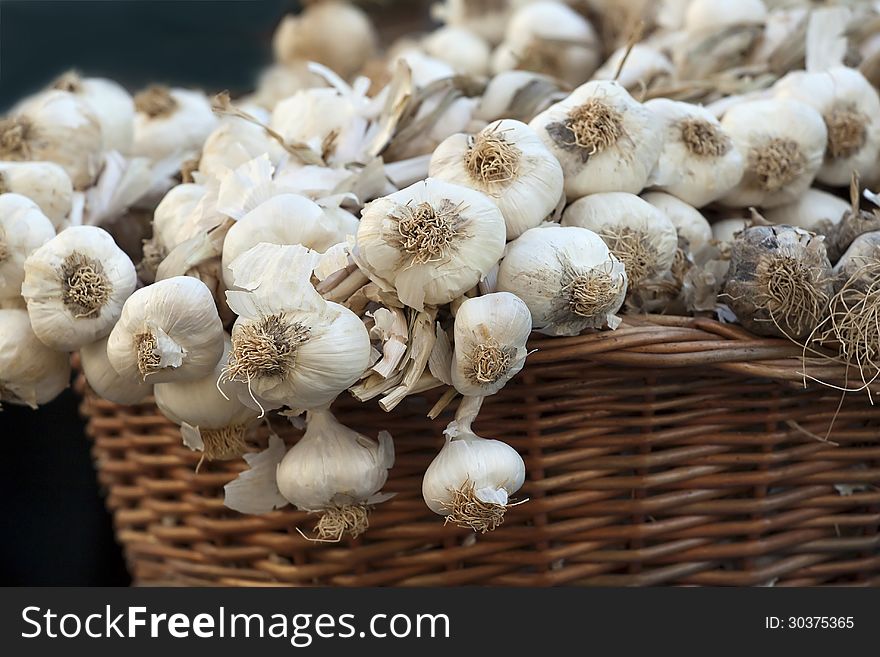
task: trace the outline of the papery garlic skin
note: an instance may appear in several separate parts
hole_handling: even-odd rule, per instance
[[[720,199],[723,204],[735,207],[763,206],[773,207],[794,201],[809,188],[822,164],[826,148],[827,129],[820,113],[805,103],[790,99],[768,99],[742,102],[728,109],[722,118],[721,125],[745,160],[744,174],[738,185]]]
[[[498,292],[466,300],[459,307],[455,317],[452,380],[456,390],[464,396],[488,396],[497,393],[524,366],[527,353],[526,344],[532,329],[532,318],[526,303],[511,293]]]
[[[713,237],[717,242],[730,243],[734,240],[737,234],[743,230],[749,225],[749,220],[742,218],[728,218],[713,222],[711,225]]]
[[[193,90],[152,86],[136,94],[134,100],[137,112],[134,121],[134,140],[131,154],[148,158],[155,162],[173,157],[182,162],[199,152],[205,140],[219,121],[212,111],[210,102],[204,93]]]
[[[91,389],[100,397],[117,404],[128,405],[135,404],[143,400],[153,392],[153,386],[134,376],[122,376],[111,365],[107,355],[107,347],[108,337],[81,347],[79,351],[83,373]]]
[[[569,200],[593,193],[611,191],[638,193],[645,187],[662,149],[664,136],[662,127],[650,110],[633,99],[627,91],[616,82],[591,81],[575,89],[568,98],[552,106],[534,118],[529,124],[559,160],[565,174],[565,190]]]
[[[467,29],[451,26],[444,26],[430,33],[422,42],[422,46],[427,54],[433,57],[444,61],[454,68],[457,73],[465,75],[484,76],[489,73],[491,52],[488,44],[482,37]]]
[[[622,263],[613,255],[600,237],[591,231],[577,227],[561,227],[555,224],[549,224],[528,231],[508,245],[499,269],[496,286],[498,291],[513,293],[525,302],[532,316],[533,327],[540,332],[551,335],[576,335],[587,328],[616,327],[620,321],[614,316],[624,302],[627,288],[627,277]]]
[[[851,208],[850,203],[837,196],[818,189],[810,188],[794,202],[768,209],[762,213],[767,220],[775,224],[785,224],[798,227],[818,234],[827,234],[831,227],[839,223],[843,217]]]
[[[24,279],[24,262],[30,254],[55,236],[55,230],[48,218],[41,212],[39,207],[32,200],[17,194],[0,194],[0,299],[6,299],[20,297],[22,283]]]
[[[712,239],[712,229],[708,221],[697,209],[676,197],[662,192],[648,192],[641,195],[642,199],[646,201],[662,212],[673,224],[680,238],[685,238],[692,253],[697,253],[707,245]]]
[[[422,310],[425,304],[438,305],[448,303],[476,285],[500,258],[504,249],[506,230],[503,217],[497,206],[482,193],[465,187],[430,178],[370,203],[363,210],[352,256],[359,267],[384,291],[396,291],[401,302],[417,310]]]
[[[490,79],[475,111],[474,118],[488,122],[506,118],[529,122],[538,114],[568,95],[560,90],[560,83],[549,76],[531,71],[512,70],[497,74]]]
[[[175,247],[197,234],[199,228],[197,223],[189,220],[190,216],[205,195],[207,190],[204,186],[192,183],[183,183],[170,189],[155,208],[153,219],[153,234],[149,244],[149,249],[145,244],[144,253],[146,258],[152,257],[158,260],[157,264]]]
[[[819,181],[830,185],[847,186],[854,170],[865,179],[872,179],[880,173],[880,98],[877,91],[858,70],[840,66],[819,72],[794,71],[779,80],[773,87],[777,97],[795,99],[807,104],[822,114],[827,129],[828,141],[824,161],[816,176]]]
[[[356,233],[358,225],[357,219],[347,212],[328,213],[316,203],[305,197],[293,194],[281,194],[267,200],[249,212],[230,228],[224,241],[222,258],[224,283],[231,290],[234,285],[234,277],[229,265],[242,254],[261,243],[284,245],[300,244],[319,253],[324,253],[328,248],[345,240]]]
[[[106,351],[110,362],[120,375],[155,384],[173,381],[195,380],[209,375],[223,354],[224,332],[211,292],[203,282],[192,277],[178,276],[162,280],[134,292],[125,303],[118,321],[110,333]]]
[[[659,98],[647,101],[644,106],[653,113],[664,127],[665,139],[662,150],[648,182],[648,186],[674,195],[695,207],[701,207],[727,194],[741,181],[746,163],[743,156],[735,147],[732,140],[712,113],[702,107],[688,103]]]
[[[671,78],[674,74],[674,67],[671,61],[660,51],[648,45],[637,43],[630,50],[625,47],[619,48],[613,52],[602,66],[593,73],[592,80],[615,80],[631,93]],[[620,66],[625,55],[626,59],[621,70]]]
[[[133,144],[134,132],[133,126],[135,111],[134,101],[128,91],[113,80],[93,77],[83,78],[73,72],[64,75],[55,82],[54,87],[74,94],[84,100],[95,115],[101,127],[104,151],[115,150],[122,154],[129,153]]]
[[[498,207],[505,220],[507,240],[514,239],[530,228],[538,226],[553,212],[563,195],[563,171],[557,160],[532,129],[525,124],[515,120],[502,120],[491,124],[475,135],[456,134],[446,139],[434,150],[428,172],[433,178],[473,188],[486,194]]]
[[[669,270],[672,265],[678,245],[678,236],[675,226],[665,214],[649,203],[634,195],[623,192],[608,192],[586,196],[572,203],[563,213],[562,226],[577,226],[591,230],[603,239],[612,253],[625,265],[630,289],[635,289],[644,281],[655,277]]]
[[[234,169],[263,154],[268,154],[273,165],[277,165],[285,156],[284,148],[274,139],[270,137],[262,127],[235,117],[230,117],[223,120],[210,134],[203,145],[198,170],[207,176],[219,178],[228,170]]]
[[[13,161],[50,161],[59,164],[67,173],[74,187],[79,190],[85,189],[94,183],[100,170],[103,138],[99,121],[86,102],[73,94],[59,90],[51,90],[40,95],[23,106],[19,114],[0,121],[0,160]]]
[[[27,197],[36,203],[44,214],[49,218],[56,230],[61,230],[66,224],[66,219],[71,210],[72,204],[73,188],[70,178],[61,166],[53,162],[0,162],[0,193],[15,193]]]
[[[72,351],[106,336],[120,317],[123,305],[132,293],[137,283],[135,268],[128,256],[116,245],[111,235],[101,228],[90,226],[74,226],[64,230],[32,253],[24,263],[25,276],[22,286],[22,296],[27,300],[28,312],[34,332],[45,345],[61,351]]]
[[[68,354],[50,349],[37,339],[31,328],[27,312],[19,309],[0,309],[0,404],[5,403],[29,406],[33,408],[51,401],[68,387],[70,379],[70,366]]]

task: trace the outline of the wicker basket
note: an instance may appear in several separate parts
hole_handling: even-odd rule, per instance
[[[83,403],[99,472],[133,576],[139,584],[224,585],[642,585],[875,585],[880,583],[880,411],[862,395],[849,395],[815,384],[804,390],[800,349],[785,341],[756,338],[737,328],[702,319],[645,317],[632,319],[616,332],[572,338],[535,338],[528,366],[498,396],[488,399],[474,429],[509,442],[525,456],[529,478],[520,494],[530,500],[509,510],[504,526],[485,536],[447,525],[425,507],[420,494],[421,475],[440,447],[444,418],[432,423],[424,417],[431,399],[410,399],[392,414],[345,398],[337,406],[342,421],[369,435],[387,427],[394,435],[398,458],[386,489],[399,495],[372,511],[370,528],[364,536],[335,545],[308,542],[295,529],[312,529],[316,518],[289,508],[263,516],[242,516],[223,507],[221,487],[245,467],[242,461],[210,464],[195,472],[198,456],[182,446],[177,428],[162,417],[150,401],[134,407],[115,406],[86,391]],[[280,419],[272,424],[291,443],[299,434]],[[818,365],[814,375],[840,379],[844,372]],[[824,439],[833,420],[830,442]]]

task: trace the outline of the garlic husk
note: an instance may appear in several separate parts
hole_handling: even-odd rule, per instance
[[[45,345],[61,351],[72,351],[106,336],[119,318],[124,304],[135,288],[137,281],[135,267],[129,258],[115,243],[111,235],[101,228],[90,226],[75,226],[66,229],[35,250],[24,262],[25,277],[22,286],[22,296],[27,300],[28,312],[34,332]]]
[[[247,394],[263,408],[286,405],[293,409],[308,410],[327,404],[358,380],[370,364],[371,346],[368,332],[360,318],[343,306],[323,299],[309,282],[320,255],[299,245],[275,245],[262,243],[244,253],[231,264],[236,290],[226,292],[229,307],[239,316],[232,330],[232,348],[223,377],[248,385]]]
[[[210,102],[206,95],[199,91],[177,88],[169,88],[157,85],[149,87],[135,95],[134,141],[132,148],[132,155],[146,157],[155,162],[169,158],[181,163],[197,154],[208,136],[219,122],[211,108]]]
[[[506,118],[528,122],[555,102],[562,100],[567,94],[561,90],[561,83],[549,76],[531,71],[512,70],[497,74],[490,79],[475,110],[474,118],[488,122]]]
[[[640,197],[662,212],[673,224],[679,237],[687,240],[690,251],[696,253],[705,247],[713,237],[711,226],[706,219],[697,209],[673,195],[661,192],[646,192]]]
[[[613,255],[599,236],[588,229],[576,227],[561,227],[555,224],[548,224],[528,231],[508,245],[498,271],[496,290],[514,294],[525,302],[532,316],[533,327],[543,333],[553,335],[576,335],[587,328],[617,327],[619,320],[615,314],[623,304],[627,288],[627,277],[622,263]]]
[[[467,29],[451,26],[444,26],[432,32],[422,40],[422,46],[428,55],[446,62],[455,69],[456,73],[464,75],[483,76],[487,75],[489,70],[491,50],[488,44],[482,37]]]
[[[363,210],[352,255],[359,266],[382,290],[396,292],[401,302],[417,310],[422,310],[425,304],[438,305],[448,303],[476,285],[500,258],[504,249],[506,230],[503,217],[495,204],[484,194],[465,187],[430,178],[400,191],[369,203]]]
[[[799,228],[788,226],[752,226],[739,233],[733,241],[730,258],[730,266],[721,299],[729,306],[743,326],[757,334],[802,339],[810,335],[824,316],[832,291],[832,274],[823,239]]]
[[[16,193],[27,197],[36,203],[44,214],[48,217],[57,231],[65,227],[67,217],[71,210],[73,198],[73,188],[70,178],[61,166],[53,162],[0,162],[0,193]]]
[[[25,197],[17,194],[0,194],[0,299],[13,298],[21,296],[21,286],[24,279],[24,262],[30,254],[55,236],[55,230],[48,218],[43,214],[37,204]]]
[[[524,366],[527,353],[526,344],[532,329],[532,318],[526,303],[511,293],[498,292],[466,300],[459,307],[455,317],[453,362],[451,373],[453,385],[458,392],[466,396],[488,396],[497,393]]]
[[[224,331],[211,292],[203,282],[192,277],[176,276],[156,282],[133,293],[125,303],[120,317],[110,334],[107,346],[107,353],[111,364],[122,377],[136,378],[152,384],[200,379],[212,372],[223,353]]]
[[[525,480],[525,465],[522,458],[512,447],[501,441],[483,438],[472,432],[470,416],[452,421],[444,432],[446,438],[445,443],[424,474],[422,492],[426,504],[433,512],[446,517],[446,521],[482,533],[494,530],[503,523],[505,513],[510,504],[510,497],[521,488]]]
[[[563,171],[557,160],[531,128],[516,120],[502,120],[491,124],[475,135],[460,134],[449,137],[438,146],[432,157],[429,172],[433,178],[470,187],[486,194],[498,207],[505,220],[507,240],[514,239],[530,228],[536,227],[548,217],[558,204],[563,194]]]
[[[648,45],[637,43],[630,48],[624,47],[616,49],[602,66],[593,73],[592,80],[615,80],[632,94],[665,82],[674,76],[674,68],[672,62],[660,51]],[[621,63],[625,56],[626,60],[621,69]]]
[[[811,188],[796,200],[791,203],[768,209],[762,214],[766,219],[775,224],[785,224],[795,226],[818,234],[827,234],[831,227],[839,223],[844,215],[850,210],[850,204],[840,197],[818,189]]]
[[[732,217],[713,222],[711,226],[714,241],[722,243],[729,243],[733,242],[737,234],[749,226],[749,220],[738,217]]]
[[[184,442],[191,450],[202,451],[207,460],[226,460],[240,457],[246,448],[245,437],[248,427],[258,416],[258,412],[243,404],[239,398],[241,384],[221,379],[231,347],[229,335],[224,335],[224,353],[211,373],[201,378],[185,382],[175,381],[155,384],[154,391],[156,404],[164,416],[180,426]]]
[[[553,76],[572,86],[585,82],[599,65],[600,44],[595,31],[588,20],[563,3],[545,1],[528,3],[516,10],[506,28],[504,40],[495,50],[492,57],[492,69],[494,73],[516,69],[531,70]]]
[[[743,156],[734,146],[733,141],[712,113],[702,107],[688,103],[659,98],[647,101],[644,105],[655,115],[665,131],[665,139],[662,150],[648,182],[649,186],[676,196],[694,207],[701,207],[723,196],[732,190],[742,179],[745,164]]]
[[[126,89],[111,79],[90,77],[84,78],[73,72],[67,72],[54,83],[54,88],[72,93],[85,101],[100,123],[104,150],[115,150],[122,154],[129,153],[133,144],[134,132],[133,126],[135,111],[134,101]]]
[[[744,174],[738,185],[720,199],[723,204],[735,207],[761,206],[773,207],[794,201],[810,187],[822,163],[826,149],[827,131],[820,113],[805,103],[790,99],[768,99],[742,102],[728,109],[721,121],[721,126],[733,141],[734,148],[743,155],[745,162]]]
[[[103,138],[100,124],[96,116],[85,101],[71,93],[59,90],[52,90],[42,94],[24,105],[19,113],[9,118],[0,120],[0,160],[15,161],[50,161],[59,164],[67,173],[74,187],[80,191],[94,184],[99,172],[103,147]]]
[[[377,52],[378,36],[366,13],[348,2],[329,0],[307,5],[301,14],[285,16],[273,35],[273,48],[276,60],[283,63],[293,63],[304,60],[316,61],[330,68],[344,78],[350,78]]]
[[[795,71],[780,79],[774,87],[777,97],[794,99],[810,105],[822,115],[827,129],[828,140],[823,163],[816,176],[818,181],[831,185],[847,185],[854,170],[863,178],[870,179],[880,173],[880,95],[858,70],[840,66],[819,72]]]
[[[122,376],[111,365],[107,355],[107,346],[108,338],[103,338],[95,342],[81,347],[79,351],[82,369],[90,388],[102,398],[117,404],[128,405],[135,404],[145,399],[153,391],[153,386],[145,383],[137,376]]]
[[[591,81],[577,88],[569,97],[538,115],[529,124],[559,160],[565,174],[565,191],[570,200],[592,193],[612,191],[640,192],[646,185],[663,146],[663,131],[655,116],[643,105],[634,100],[624,88],[615,82]]]
[[[273,165],[278,165],[286,155],[283,147],[274,139],[267,134],[264,128],[237,117],[227,117],[217,126],[206,139],[202,149],[198,170],[205,175],[220,178],[227,170],[234,169],[259,156],[267,153]]]
[[[20,309],[0,309],[0,404],[5,403],[28,406],[33,408],[51,401],[68,387],[70,379],[70,366],[68,354],[51,349],[38,340],[31,328],[27,312]]]
[[[224,241],[222,258],[224,282],[229,289],[233,288],[234,278],[229,265],[242,254],[261,243],[284,245],[300,245],[322,254],[332,246],[344,241],[357,232],[358,223],[356,218],[344,211],[337,213],[328,213],[320,206],[306,197],[293,194],[281,194],[267,200],[249,212],[230,228]]]
[[[678,236],[674,224],[664,213],[649,203],[634,195],[623,192],[608,192],[586,196],[572,203],[563,213],[562,226],[577,226],[591,230],[603,239],[610,250],[625,266],[630,290],[637,288],[643,282],[670,270],[678,247]]]

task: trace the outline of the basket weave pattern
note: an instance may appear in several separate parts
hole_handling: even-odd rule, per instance
[[[246,466],[242,461],[206,464],[196,473],[199,456],[182,446],[177,427],[163,418],[150,400],[133,407],[120,407],[85,392],[83,404],[101,481],[135,580],[141,584],[227,585],[517,585],[880,585],[880,411],[861,394],[848,395],[814,384],[804,390],[799,349],[783,340],[756,339],[738,328],[698,319],[653,317],[629,321],[615,332],[572,338],[534,338],[527,367],[499,394],[487,400],[474,428],[481,435],[502,439],[518,449],[526,460],[528,479],[517,497],[528,501],[509,510],[503,527],[485,535],[448,525],[428,510],[421,498],[421,475],[440,447],[447,417],[431,422],[425,416],[432,399],[409,399],[389,415],[370,405],[342,398],[335,408],[341,421],[370,436],[385,428],[394,435],[397,459],[385,489],[399,494],[370,513],[370,530],[358,538],[331,545],[306,541],[295,529],[310,532],[316,517],[287,508],[264,516],[242,516],[223,507],[223,486]],[[291,445],[300,434],[284,421],[272,418],[272,427]],[[262,426],[254,446],[265,446],[268,429]],[[834,419],[830,442],[823,440]],[[817,371],[830,378],[841,373]]]

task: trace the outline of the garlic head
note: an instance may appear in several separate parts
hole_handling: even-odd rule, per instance
[[[22,283],[24,279],[24,262],[30,254],[55,236],[55,231],[50,221],[33,201],[19,194],[5,193],[0,195],[0,299],[6,299],[20,297]]]
[[[72,208],[73,188],[70,178],[62,167],[53,162],[0,162],[0,193],[14,193],[27,197],[37,204],[41,210],[51,221],[56,231],[66,227],[66,219]]]
[[[107,353],[107,347],[108,337],[95,342],[81,347],[79,351],[82,369],[90,388],[102,398],[117,404],[126,405],[135,404],[145,399],[152,392],[153,388],[152,384],[145,383],[139,376],[122,376],[111,366]]]
[[[24,405],[35,408],[52,400],[68,387],[70,379],[70,366],[68,354],[54,350],[44,345],[32,331],[27,312],[22,309],[0,309],[0,404],[5,403]]]

